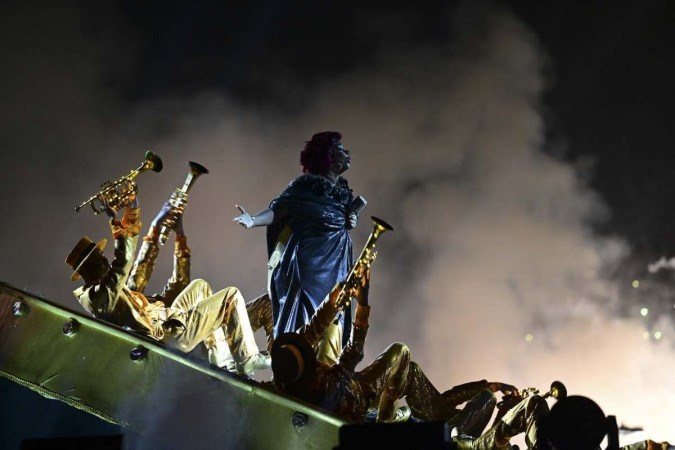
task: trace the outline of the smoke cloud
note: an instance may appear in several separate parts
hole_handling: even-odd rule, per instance
[[[13,107],[0,112],[5,127],[2,136],[3,181],[2,280],[77,310],[64,257],[82,234],[97,239],[108,236],[105,218],[72,208],[97,190],[101,182],[121,176],[142,162],[144,150],[151,148],[164,159],[164,172],[139,175],[140,200],[146,225],[172,191],[183,184],[191,159],[211,170],[196,182],[189,195],[185,226],[193,253],[193,276],[207,279],[214,288],[237,285],[248,299],[261,294],[266,286],[264,229],[244,230],[232,223],[237,202],[253,213],[264,208],[300,171],[298,160],[303,143],[316,131],[337,130],[352,153],[353,166],[347,174],[351,187],[369,201],[352,236],[359,251],[371,229],[369,214],[385,219],[396,230],[380,237],[371,290],[373,309],[366,361],[395,340],[404,342],[439,390],[481,378],[545,390],[554,379],[564,381],[570,393],[590,396],[623,424],[642,426],[651,438],[674,441],[671,418],[675,416],[671,320],[658,318],[658,340],[640,318],[618,314],[624,303],[617,283],[605,275],[631,254],[628,244],[619,239],[595,235],[593,225],[610,217],[602,199],[586,185],[577,168],[549,154],[540,97],[546,88],[545,55],[533,33],[507,10],[482,2],[453,11],[454,40],[438,46],[383,48],[376,59],[304,92],[306,108],[298,114],[281,115],[262,108],[243,108],[219,91],[204,91],[192,98],[163,98],[140,104],[126,104],[114,87],[101,81],[115,75],[98,48],[115,49],[127,65],[135,61],[134,29],[125,30],[128,41],[117,41],[122,26],[110,10],[103,27],[88,40],[67,31],[81,28],[78,15],[60,11],[63,21],[17,45],[43,51],[7,53],[4,89]],[[170,250],[165,249],[148,291],[159,290],[171,271]],[[15,29],[0,26],[0,43],[19,36]]]
[[[675,269],[675,258],[671,258],[667,259],[664,255],[660,259],[655,262],[648,265],[648,271],[651,273],[657,273],[662,270],[666,269],[671,270]]]

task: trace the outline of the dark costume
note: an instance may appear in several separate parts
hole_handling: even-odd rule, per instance
[[[335,185],[321,175],[305,174],[293,180],[282,194],[271,202],[270,207],[274,212],[274,223],[267,228],[269,267],[271,274],[269,290],[272,303],[275,336],[285,332],[293,332],[308,322],[321,303],[338,281],[346,278],[352,265],[352,241],[348,231],[348,215],[353,196],[345,178],[339,177]],[[348,337],[351,326],[351,314],[345,314],[344,322],[343,345]]]
[[[365,355],[363,351],[368,327],[369,306],[357,305],[356,318],[349,342],[342,353],[337,364],[329,365],[317,358],[317,364],[305,365],[308,375],[293,382],[276,384],[285,392],[356,422],[364,422],[370,409],[376,411],[377,420],[385,422],[395,420],[398,400],[404,397],[416,418],[428,421],[446,421],[468,435],[478,436],[487,425],[496,404],[495,396],[489,389],[489,383],[484,380],[464,384],[442,393],[435,388],[417,364],[411,360],[409,348],[403,343],[393,343],[365,368],[357,372],[355,368]],[[309,323],[296,333],[318,352],[317,344],[339,310],[327,299],[322,303]],[[468,402],[463,409],[457,408],[464,402]],[[276,343],[282,348],[281,340]]]

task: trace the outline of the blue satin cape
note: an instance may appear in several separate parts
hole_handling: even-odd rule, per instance
[[[272,302],[275,336],[285,332],[293,332],[308,322],[320,304],[336,284],[346,278],[352,265],[353,258],[352,241],[347,228],[347,207],[354,198],[345,178],[340,177],[334,186],[325,178],[317,175],[305,174],[292,181],[284,192],[271,202],[270,207],[275,213],[275,221],[267,230],[268,255],[273,251],[282,230],[287,226],[292,230],[279,263],[273,271],[270,283],[270,297]],[[343,347],[348,340],[351,328],[351,313],[339,318],[343,325]]]

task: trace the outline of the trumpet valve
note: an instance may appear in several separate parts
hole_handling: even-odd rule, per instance
[[[183,190],[178,189],[170,196],[169,202],[173,208],[180,210],[180,214],[184,211],[187,200],[187,195]]]

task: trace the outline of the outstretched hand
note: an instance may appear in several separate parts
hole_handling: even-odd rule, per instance
[[[246,211],[243,207],[239,205],[234,205],[240,210],[241,214],[233,219],[233,222],[237,223],[247,229],[254,227],[254,222],[252,216],[248,213]]]

